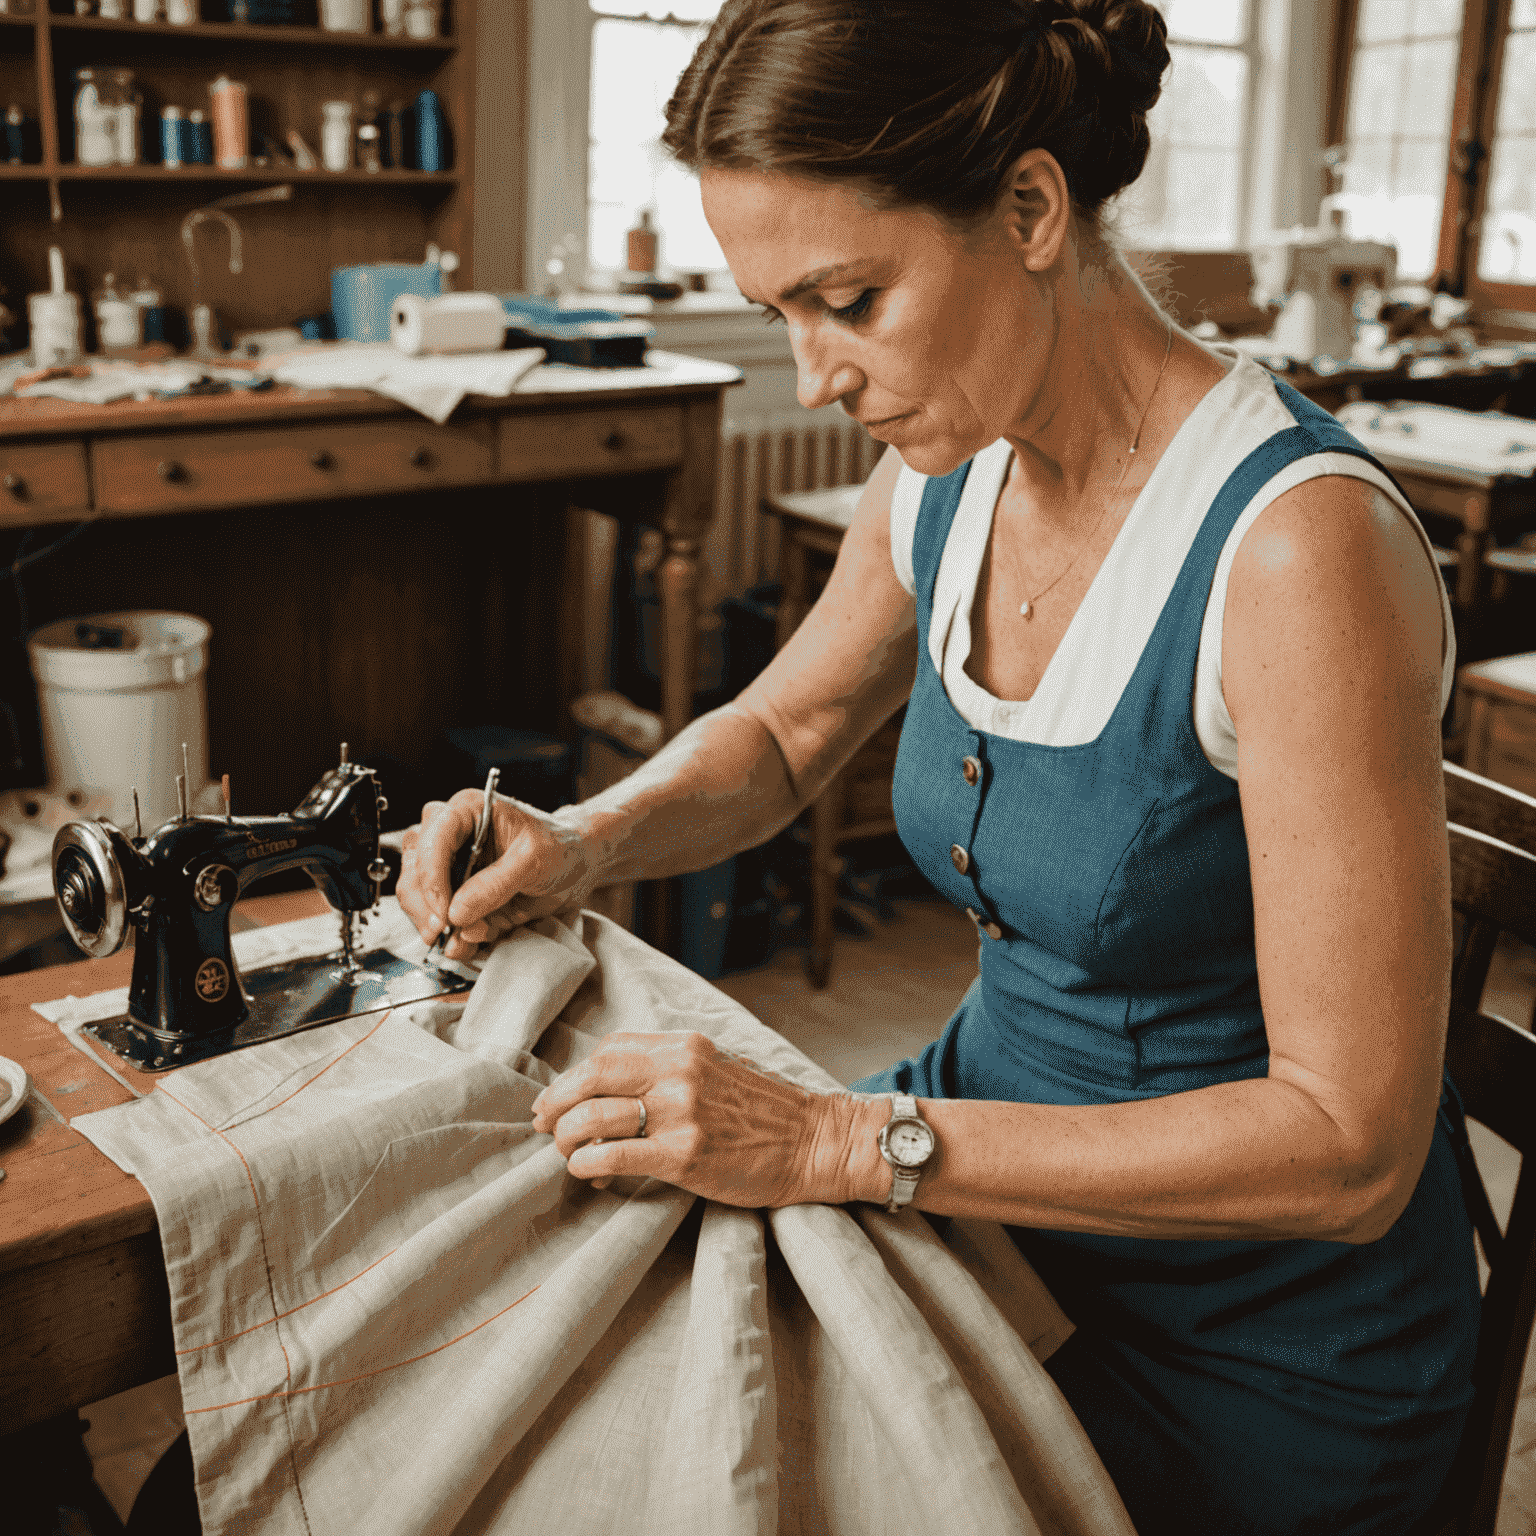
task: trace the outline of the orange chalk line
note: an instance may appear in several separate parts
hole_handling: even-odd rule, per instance
[[[277,1321],[290,1316],[310,1305],[338,1292],[384,1262],[395,1253],[397,1249],[391,1250],[365,1269],[329,1290],[269,1319],[233,1334],[202,1345],[174,1351],[177,1356],[198,1352],[217,1347],[265,1327],[274,1325]]]
[[[398,1362],[353,1376],[296,1389],[291,1389],[256,1395],[224,1404],[198,1408],[184,1408],[184,1414],[216,1412],[262,1400],[283,1399],[349,1384],[383,1374],[430,1357],[473,1335],[527,1299],[540,1288],[537,1284],[523,1295],[474,1327],[430,1350]]]

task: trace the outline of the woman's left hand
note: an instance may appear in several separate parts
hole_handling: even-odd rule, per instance
[[[603,1186],[616,1175],[651,1176],[722,1203],[747,1208],[780,1207],[802,1203],[842,1203],[856,1198],[873,1133],[859,1134],[866,1106],[849,1095],[816,1093],[761,1071],[697,1033],[618,1033],[606,1039],[593,1055],[546,1088],[534,1103],[534,1129],[552,1134],[573,1175]],[[644,1102],[646,1124],[641,1137],[639,1101]]]

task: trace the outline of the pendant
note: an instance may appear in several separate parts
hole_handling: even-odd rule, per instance
[[[1032,604],[1031,600],[1027,600],[1020,605],[1020,615],[1026,618],[1031,617]]]

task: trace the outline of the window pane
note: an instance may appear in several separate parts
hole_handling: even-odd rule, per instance
[[[1389,240],[1398,247],[1398,276],[1406,281],[1431,277],[1435,267],[1441,207],[1447,171],[1448,139],[1434,140],[1368,140],[1352,146],[1344,171],[1344,192],[1339,202],[1348,212],[1348,232],[1357,238]]]
[[[1414,137],[1440,137],[1446,135],[1450,124],[1454,100],[1459,39],[1411,42],[1407,49],[1407,83],[1400,117],[1401,131]]]
[[[639,3],[635,0],[589,0],[590,10],[605,15],[663,20],[670,14],[681,21],[696,22],[712,21],[720,9],[722,0],[664,0],[660,3]]]
[[[1246,100],[1248,61],[1245,55],[1233,50],[1194,47],[1171,45],[1172,60],[1163,95],[1149,117],[1149,128],[1154,137],[1165,135],[1177,145],[1235,148],[1241,141]]]
[[[1465,0],[1414,0],[1412,32],[1419,37],[1452,36],[1459,38],[1462,26]]]
[[[1169,0],[1161,7],[1170,36],[1181,40],[1239,44],[1246,40],[1248,4],[1243,0]]]
[[[1359,137],[1389,135],[1395,131],[1405,95],[1404,77],[1407,49],[1405,44],[1385,44],[1361,49],[1354,56],[1349,87],[1349,100],[1347,138],[1352,141]]]
[[[1480,277],[1492,281],[1536,283],[1536,138],[1510,138],[1496,141],[1490,167],[1487,208],[1482,219],[1478,269]]]
[[[1513,29],[1536,27],[1536,0],[1514,0],[1510,24]]]
[[[666,103],[699,41],[700,29],[637,21],[598,19],[593,28],[590,121],[588,250],[591,263],[598,268],[623,269],[628,261],[624,235],[637,221],[641,209],[654,208],[660,237],[660,259],[664,266],[686,270],[724,267],[724,259],[703,220],[695,181],[672,164],[659,143]]]
[[[1356,44],[1403,38],[1409,35],[1411,24],[1412,0],[1361,0],[1356,25]]]
[[[1507,39],[1502,69],[1502,79],[1497,117],[1496,138],[1508,134],[1536,134],[1536,32],[1511,34]]]

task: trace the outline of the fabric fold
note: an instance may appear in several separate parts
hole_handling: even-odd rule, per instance
[[[326,1026],[164,1074],[146,1097],[72,1122],[115,1162],[144,1180],[155,1206],[169,1281],[179,1379],[207,1536],[352,1536],[646,1536],[894,1536],[936,1522],[948,1533],[1014,1531],[1126,1536],[1115,1491],[1036,1360],[1071,1328],[999,1227],[957,1223],[953,1252],[922,1219],[808,1206],[765,1214],[715,1205],[653,1180],[624,1179],[601,1191],[571,1177],[551,1138],[533,1131],[530,1106],[542,1087],[617,1031],[701,1030],[722,1048],[819,1092],[839,1085],[710,984],[593,913],[572,914],[522,928],[489,953],[472,992]]]

